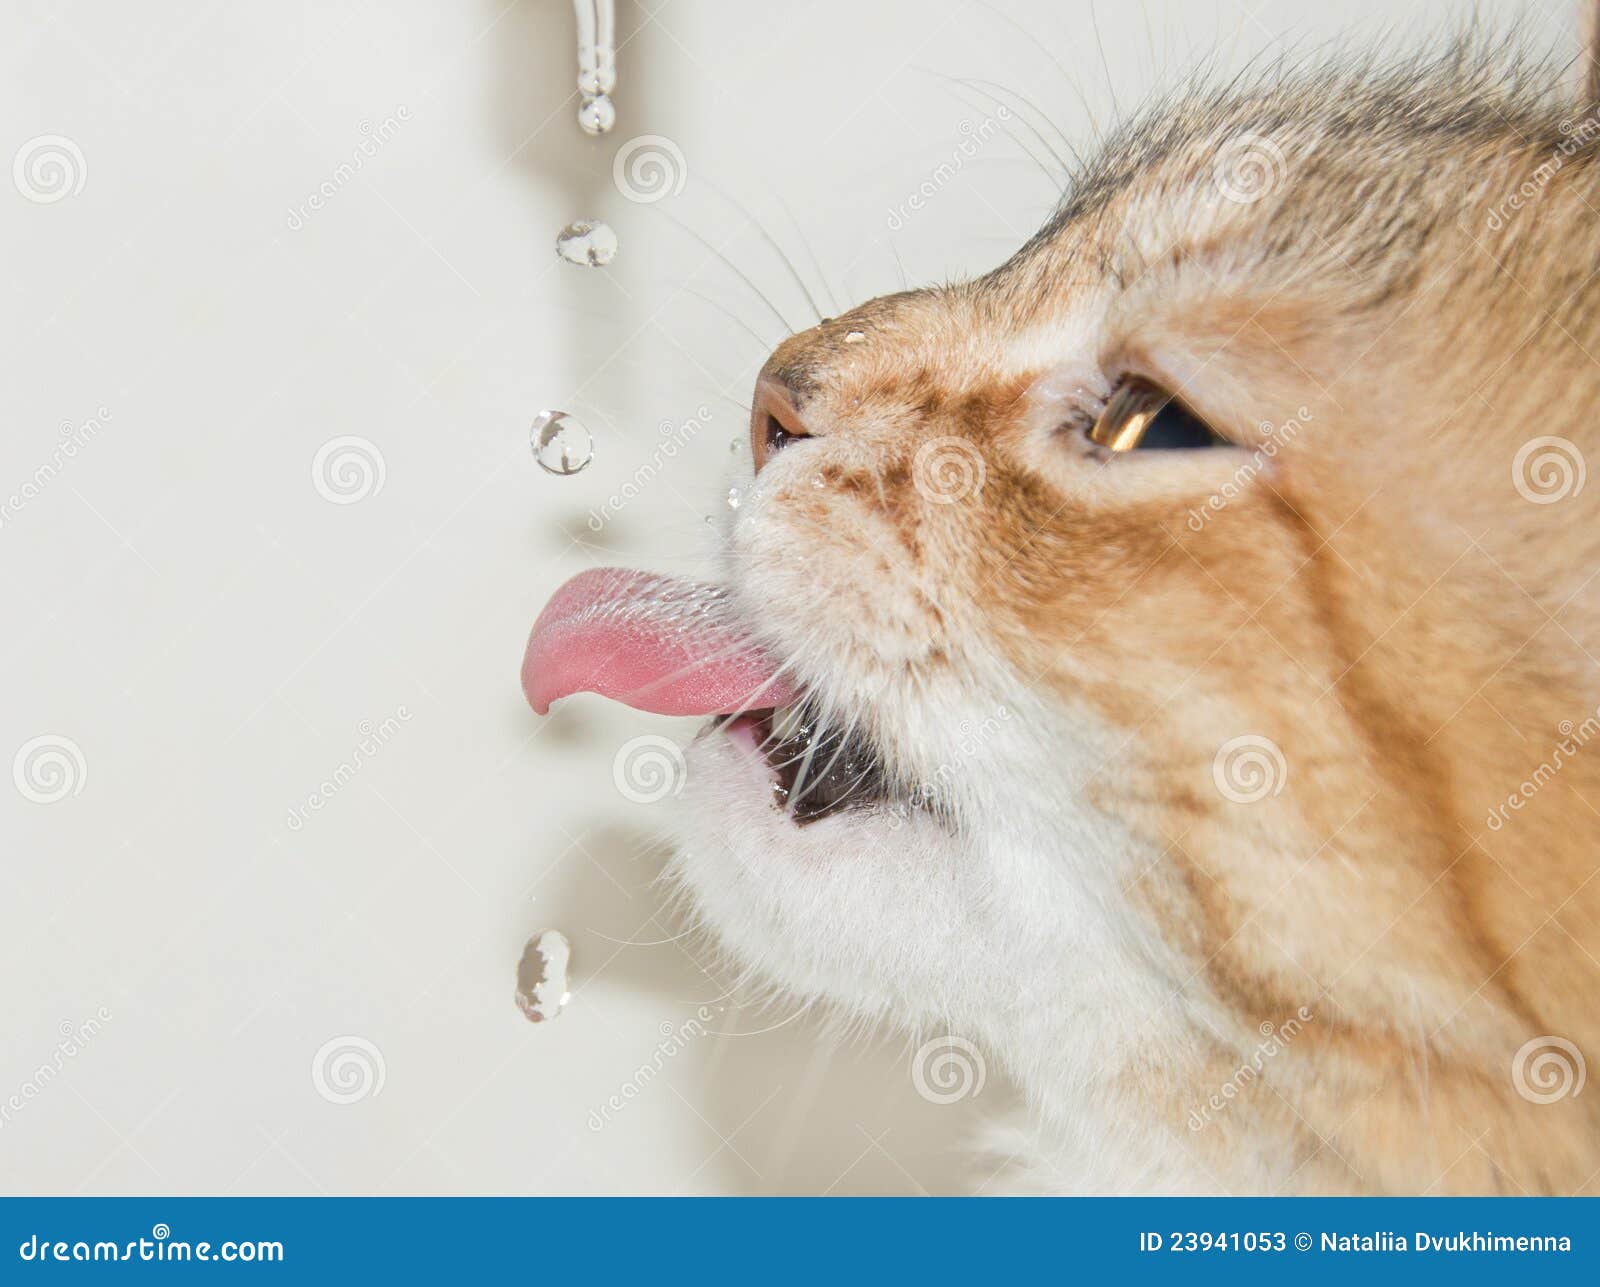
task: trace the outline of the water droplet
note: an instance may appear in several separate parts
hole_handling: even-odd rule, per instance
[[[615,124],[615,109],[608,95],[601,94],[584,98],[578,110],[578,122],[582,131],[591,136],[597,136],[609,132]]]
[[[743,435],[736,435],[729,441],[729,448],[730,454],[737,456],[742,455],[748,444],[748,439]]]
[[[844,342],[852,344],[862,342],[866,338],[864,332],[859,330],[850,330],[844,337]]]
[[[727,504],[729,509],[737,511],[741,506],[743,499],[743,494],[742,490],[738,485],[730,486],[727,496]]]
[[[530,1022],[542,1022],[556,1018],[570,999],[568,984],[568,969],[571,955],[569,941],[559,931],[547,930],[536,935],[527,942],[518,966],[515,999],[520,1010]]]
[[[616,87],[615,42],[615,7],[612,0],[577,0],[574,6],[577,31],[577,87],[583,100],[579,112],[579,125],[589,134],[605,133],[615,119],[608,96]]]
[[[570,475],[579,472],[589,464],[593,456],[592,436],[586,426],[575,417],[562,411],[544,410],[535,417],[530,430],[530,444],[536,460],[547,472],[558,475]]]
[[[603,221],[583,219],[571,223],[561,230],[556,240],[556,250],[559,257],[570,263],[582,266],[604,266],[614,258],[618,248],[618,238],[613,229]]]
[[[586,99],[607,96],[616,88],[616,73],[614,65],[580,70],[576,84],[580,94]]]

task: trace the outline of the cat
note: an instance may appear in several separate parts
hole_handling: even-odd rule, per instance
[[[671,872],[704,928],[752,975],[854,1018],[957,1041],[1014,1080],[1027,1102],[984,1188],[1069,1193],[1594,1193],[1600,1169],[1600,1095],[1581,1093],[1600,1029],[1600,486],[1583,486],[1600,395],[1600,84],[1573,87],[1559,68],[1469,39],[1401,65],[1290,69],[1175,97],[1116,131],[1075,176],[1057,213],[1015,256],[981,279],[881,297],[783,341],[762,370],[751,417],[755,475],[727,529],[724,579],[714,588],[613,571],[586,574],[560,594],[534,631],[523,679],[536,708],[583,687],[654,709],[717,716],[688,749]]]

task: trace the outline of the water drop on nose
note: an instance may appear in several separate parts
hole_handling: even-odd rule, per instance
[[[586,426],[574,416],[558,410],[544,410],[535,417],[530,430],[530,444],[537,463],[550,474],[569,475],[579,472],[589,464],[593,456],[592,436]]]
[[[603,221],[584,219],[575,221],[561,230],[556,239],[556,249],[558,256],[567,262],[582,266],[604,266],[614,258],[618,248],[618,239],[613,229]]]
[[[558,931],[548,930],[532,937],[526,944],[518,966],[515,999],[520,1010],[530,1022],[543,1022],[557,1017],[570,999],[568,987],[568,969],[571,954],[568,939]]]
[[[604,94],[583,98],[578,111],[578,122],[582,131],[591,136],[597,136],[609,132],[615,124],[616,115],[614,106],[608,95]]]
[[[853,344],[864,341],[865,335],[863,331],[857,330],[850,330],[844,337],[844,342]]]

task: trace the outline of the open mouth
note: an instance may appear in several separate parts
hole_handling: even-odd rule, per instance
[[[535,623],[523,661],[523,689],[535,710],[544,713],[552,702],[576,691],[594,691],[639,709],[665,714],[714,716],[713,726],[733,735],[748,736],[771,770],[774,803],[800,826],[844,810],[896,804],[908,799],[895,791],[871,740],[822,716],[819,706],[763,651],[732,612],[722,587],[653,574],[613,569],[594,569],[580,574],[560,588]]]
[[[869,740],[825,721],[804,699],[780,707],[759,709],[718,719],[716,724],[730,732],[748,732],[771,772],[773,802],[801,826],[844,810],[889,804],[895,799],[881,761]]]

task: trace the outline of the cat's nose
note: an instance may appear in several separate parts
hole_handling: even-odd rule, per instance
[[[791,389],[782,381],[764,374],[757,382],[752,405],[751,436],[752,456],[757,472],[777,453],[798,440],[811,436],[796,408],[796,400]]]

